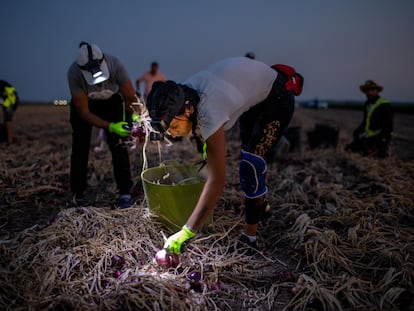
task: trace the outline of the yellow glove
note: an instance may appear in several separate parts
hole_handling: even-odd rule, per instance
[[[131,116],[132,120],[132,121],[137,122],[141,121],[140,120],[140,119],[139,115],[134,112],[133,112]]]
[[[196,233],[192,232],[186,225],[184,225],[181,230],[168,238],[164,245],[164,249],[166,249],[169,253],[176,254],[180,254],[183,250],[183,243],[192,238],[195,237]]]
[[[113,133],[121,137],[127,137],[131,135],[131,131],[129,127],[127,122],[122,121],[120,122],[114,123],[110,123],[109,126],[109,132],[112,133]]]

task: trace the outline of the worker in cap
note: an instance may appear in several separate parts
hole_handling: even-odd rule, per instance
[[[70,121],[72,128],[72,148],[70,174],[70,185],[73,196],[73,204],[77,206],[85,205],[85,194],[87,187],[87,169],[92,127],[103,129],[106,133],[106,140],[112,155],[112,162],[115,179],[119,193],[119,197],[117,205],[121,208],[126,208],[132,206],[131,195],[132,183],[128,151],[124,141],[131,133],[127,125],[131,120],[131,104],[137,101],[134,88],[126,70],[118,58],[103,52],[97,45],[81,41],[77,54],[76,61],[72,63],[67,74],[68,82],[71,95],[70,108]]]

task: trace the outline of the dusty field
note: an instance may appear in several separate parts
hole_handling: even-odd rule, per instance
[[[90,209],[71,209],[68,179],[71,141],[67,107],[43,106],[21,106],[15,117],[16,143],[10,146],[0,144],[0,309],[119,310],[154,309],[183,309],[304,310],[306,306],[321,310],[413,310],[414,250],[414,182],[413,115],[396,114],[391,158],[382,161],[365,159],[342,151],[362,117],[361,111],[297,109],[291,125],[301,127],[301,150],[269,166],[268,183],[271,188],[268,199],[274,209],[274,216],[263,223],[260,233],[263,253],[252,260],[243,256],[225,256],[226,251],[238,236],[242,222],[242,204],[237,177],[239,148],[236,129],[228,133],[228,183],[214,215],[215,223],[207,227],[182,259],[182,266],[168,273],[172,279],[159,278],[162,273],[152,266],[151,259],[156,248],[163,243],[159,232],[170,233],[167,229],[148,216],[138,186],[135,193],[136,207],[122,211],[113,210],[116,194],[108,150],[90,153],[89,190]],[[340,128],[339,143],[336,149],[309,151],[305,134],[318,122],[334,124]],[[110,269],[105,263],[113,252],[125,255],[132,249],[142,252],[139,260],[127,259],[128,278],[110,278],[108,287],[98,286]],[[195,164],[200,158],[192,142],[186,140],[162,149],[162,160],[178,160]],[[187,266],[204,273],[205,287],[194,292],[185,287]],[[138,185],[142,162],[141,147],[130,151],[133,176]],[[149,145],[148,152],[150,166],[159,165],[159,159],[156,145]],[[211,289],[210,282],[222,284],[220,291]],[[92,229],[94,238],[83,236]],[[131,281],[138,274],[142,282]]]

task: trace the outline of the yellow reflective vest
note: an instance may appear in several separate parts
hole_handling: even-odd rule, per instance
[[[10,86],[5,86],[3,94],[3,96],[5,99],[3,103],[3,106],[6,108],[15,105],[16,101],[16,92],[14,87]]]
[[[369,138],[370,137],[377,135],[380,131],[381,130],[374,131],[370,129],[370,126],[371,118],[375,110],[381,105],[387,103],[389,103],[389,100],[379,97],[374,104],[373,104],[369,107],[368,107],[366,120],[365,125],[365,132]]]

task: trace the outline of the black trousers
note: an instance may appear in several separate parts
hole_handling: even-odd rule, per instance
[[[272,149],[275,148],[277,143],[281,138],[293,115],[295,104],[294,96],[292,91],[286,91],[283,82],[276,80],[268,97],[262,102],[251,108],[241,116],[239,121],[240,127],[241,142],[243,150],[260,156],[267,161],[271,157]],[[257,224],[263,216],[267,205],[263,196],[255,198],[249,198],[245,197],[245,220],[246,224]]]
[[[91,137],[92,129],[92,125],[84,121],[79,115],[72,102],[70,104],[70,121],[72,128],[72,148],[70,174],[70,185],[72,193],[79,195],[83,195],[87,187],[87,177],[88,161]],[[119,136],[111,133],[105,130],[107,143],[112,155],[112,163],[115,180],[120,194],[130,194],[132,187],[132,182],[128,151],[127,147]],[[131,119],[129,113],[125,110],[123,100],[120,94],[116,94],[107,100],[89,100],[89,108],[90,112],[109,122],[118,122]]]

